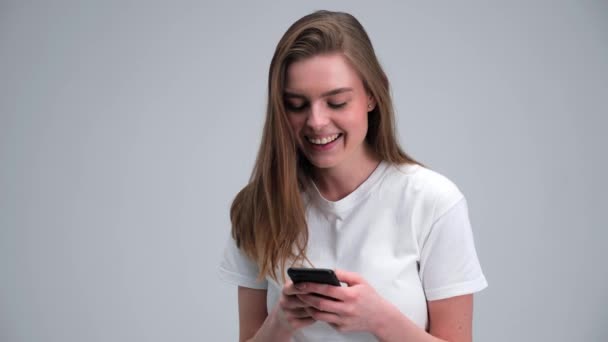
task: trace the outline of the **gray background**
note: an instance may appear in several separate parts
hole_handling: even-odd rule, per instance
[[[606,226],[606,139],[608,84],[608,6],[606,1],[482,1],[320,2],[158,2],[114,1],[46,2],[2,1],[0,9],[0,341],[233,341],[237,339],[236,287],[221,283],[215,273],[229,229],[228,209],[234,195],[247,182],[254,160],[264,115],[267,69],[276,43],[293,20],[320,8],[349,11],[365,25],[392,83],[401,142],[410,154],[452,179],[467,196],[479,256],[490,287],[475,296],[475,337],[477,341],[608,341]]]

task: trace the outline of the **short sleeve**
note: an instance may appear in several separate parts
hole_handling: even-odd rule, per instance
[[[236,246],[236,242],[232,237],[228,237],[224,250],[223,256],[218,267],[218,274],[221,279],[229,283],[240,286],[257,289],[267,289],[268,285],[267,280],[258,281],[257,278],[259,271],[257,264],[252,260],[242,251]]]
[[[463,196],[459,201],[437,219],[432,225],[427,239],[421,248],[420,263],[420,277],[428,300],[435,300],[477,292],[482,290],[488,286],[477,256],[468,211],[467,201]]]

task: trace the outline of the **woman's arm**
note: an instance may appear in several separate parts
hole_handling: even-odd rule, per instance
[[[267,290],[254,289],[238,286],[238,293],[239,319],[239,342],[271,341],[284,342],[290,341],[295,330],[314,323],[314,321],[304,309],[307,305],[301,302],[295,295],[301,293],[296,290],[291,282],[288,282],[283,289],[279,303],[275,307],[269,315],[267,311]]]
[[[253,289],[239,286],[238,289],[239,327],[239,341],[242,342],[247,341],[256,334],[267,318],[266,300],[267,290]]]
[[[304,302],[309,305],[312,318],[329,323],[340,332],[359,331],[368,331],[375,335],[380,341],[387,342],[397,341],[418,342],[471,342],[473,299],[473,294],[462,295],[439,300],[428,301],[429,327],[429,333],[417,325],[400,311],[395,305],[382,298],[368,282],[356,273],[339,270],[335,271],[340,281],[347,283],[349,287],[340,287],[323,284],[309,283],[298,284],[298,288],[305,293],[297,296]],[[318,294],[336,299],[328,299],[313,295]]]
[[[428,305],[430,329],[430,333],[435,336],[451,342],[472,342],[472,327],[473,305],[473,294],[469,294],[433,301],[429,301]]]
[[[395,308],[390,314],[384,325],[378,328],[378,338],[382,341],[393,341],[434,342],[444,341],[455,342],[472,342],[472,327],[473,295],[469,294],[428,302],[429,324],[429,331],[428,333],[416,325]]]
[[[281,328],[277,319],[277,309],[268,316],[266,302],[267,290],[254,289],[238,286],[238,293],[239,319],[239,342],[270,341],[289,341],[292,333]]]

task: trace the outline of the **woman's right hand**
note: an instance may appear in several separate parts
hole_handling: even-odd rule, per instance
[[[297,295],[307,293],[297,290],[291,281],[287,280],[281,292],[278,303],[273,309],[271,313],[266,316],[263,323],[254,336],[246,340],[250,342],[255,341],[277,341],[286,342],[290,341],[295,331],[303,327],[310,325],[315,321],[306,310],[311,306],[298,299]]]
[[[314,323],[315,321],[311,316],[306,309],[311,306],[297,298],[297,294],[306,294],[295,287],[292,281],[288,279],[283,287],[277,306],[275,309],[281,328],[288,331],[293,332],[298,329],[305,327]]]

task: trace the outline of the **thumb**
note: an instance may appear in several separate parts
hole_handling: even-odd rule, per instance
[[[364,283],[366,281],[358,274],[353,272],[349,272],[344,270],[337,269],[336,268],[335,273],[337,277],[340,282],[343,282],[348,284],[348,286],[352,286],[358,284]]]

